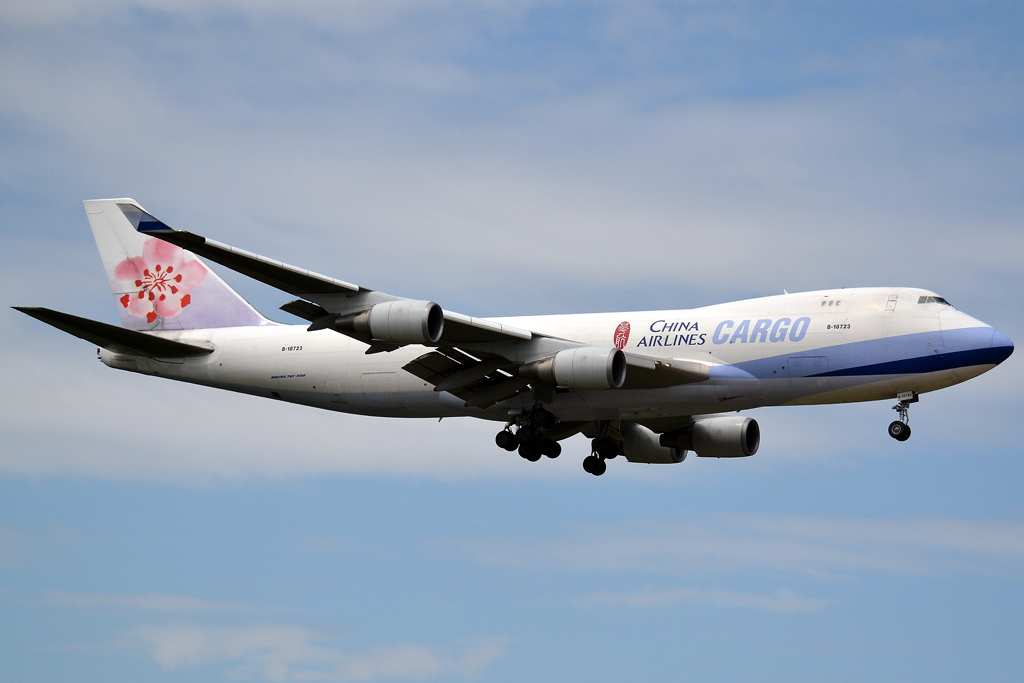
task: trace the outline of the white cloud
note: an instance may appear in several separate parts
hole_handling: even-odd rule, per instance
[[[592,605],[635,607],[660,607],[677,604],[682,602],[730,607],[749,608],[781,613],[806,612],[816,612],[824,608],[828,602],[804,597],[789,589],[779,589],[773,594],[744,593],[728,590],[709,588],[680,587],[680,588],[657,590],[647,590],[629,593],[617,593],[603,592],[590,595],[580,599],[578,603],[585,606]]]
[[[217,602],[191,596],[183,596],[158,593],[136,594],[122,594],[90,593],[67,591],[49,591],[44,594],[50,603],[86,608],[91,607],[106,607],[146,611],[174,613],[195,613],[233,611],[251,611],[251,607],[241,603]]]
[[[54,525],[47,525],[36,528],[27,528],[0,523],[0,568],[19,567],[37,562],[55,554],[59,556],[84,543],[89,538],[79,531],[66,527]]]
[[[1024,565],[1024,522],[930,518],[912,520],[745,514],[697,517],[673,525],[652,521],[577,530],[569,536],[547,540],[495,539],[469,539],[457,543],[481,563],[530,568],[553,568],[570,571],[645,572],[686,576],[696,571],[709,573],[778,572],[827,577],[859,572],[927,574],[957,572],[984,573],[1018,572]]]
[[[222,626],[218,627],[152,626],[141,627],[129,633],[129,641],[146,648],[161,666],[169,669],[207,665],[228,665],[235,677],[248,678],[253,677],[271,681],[370,681],[383,678],[420,680],[440,676],[474,677],[490,664],[506,655],[504,638],[481,639],[465,642],[455,656],[447,656],[426,645],[406,644],[377,647],[363,653],[351,654],[326,644],[332,640],[328,635],[308,628],[284,624],[258,626]]]

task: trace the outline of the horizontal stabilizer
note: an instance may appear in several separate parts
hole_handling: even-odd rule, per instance
[[[160,358],[179,358],[212,354],[211,349],[166,339],[142,332],[127,329],[40,307],[12,307],[15,309],[65,332],[91,342],[112,352]]]

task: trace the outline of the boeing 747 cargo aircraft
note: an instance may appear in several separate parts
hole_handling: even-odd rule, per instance
[[[585,472],[600,476],[618,455],[633,463],[680,463],[690,451],[701,457],[741,457],[756,454],[761,439],[757,421],[737,413],[762,406],[822,404],[895,399],[898,418],[888,426],[889,435],[902,442],[910,437],[909,407],[921,394],[963,382],[995,367],[1012,354],[1013,344],[1004,334],[960,311],[932,291],[898,287],[842,289],[779,295],[694,309],[482,319],[450,311],[433,302],[406,299],[288,265],[163,224],[132,199],[86,200],[85,207],[123,326],[118,327],[43,308],[17,307],[20,311],[98,346],[99,359],[110,367],[336,411],[399,418],[474,417],[504,423],[495,440],[499,447],[531,461],[560,456],[560,441],[579,433],[591,440],[591,453],[582,461]],[[296,298],[280,307],[310,324],[284,325],[265,318],[201,261],[200,257],[264,282]]]

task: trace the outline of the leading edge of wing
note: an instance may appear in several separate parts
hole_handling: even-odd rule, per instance
[[[139,232],[171,243],[207,259],[289,293],[300,296],[311,294],[349,294],[367,291],[356,285],[293,266],[215,241],[193,233],[174,229],[153,216],[136,204],[118,203],[118,207]]]
[[[281,290],[314,302],[304,306],[294,302],[281,307],[288,312],[313,321],[312,315],[340,314],[371,307],[374,303],[398,298],[258,255],[190,232],[173,229],[147,212],[136,203],[124,201],[116,204],[139,232],[168,242],[214,262]],[[531,331],[443,309],[446,328],[439,343],[451,344],[483,343],[501,341],[528,341],[535,336]],[[340,298],[356,305],[344,304],[341,309],[329,310],[324,306],[334,308]]]

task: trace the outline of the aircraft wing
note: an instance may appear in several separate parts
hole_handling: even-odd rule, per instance
[[[311,329],[331,327],[331,318],[355,314],[381,303],[406,299],[373,290],[258,255],[187,231],[175,230],[134,204],[117,204],[120,209],[139,232],[164,240],[207,259],[301,298],[282,306],[283,310],[313,322]],[[439,344],[459,344],[530,340],[535,335],[530,331],[450,311],[443,310],[444,325]],[[379,344],[372,350],[390,350],[398,345]]]
[[[367,353],[387,352],[409,343],[423,344],[434,349],[406,364],[404,369],[430,383],[439,391],[447,391],[465,400],[467,406],[487,407],[511,397],[532,384],[538,396],[554,397],[556,385],[520,376],[520,365],[510,360],[499,347],[537,340],[545,343],[544,355],[581,345],[574,340],[558,339],[487,319],[476,318],[442,309],[432,302],[419,302],[376,291],[274,260],[188,232],[173,229],[135,204],[123,203],[118,206],[137,231],[178,246],[209,260],[299,297],[281,307],[285,311],[310,321],[309,330],[331,329],[368,343]],[[629,368],[624,389],[650,389],[701,381],[708,379],[708,367],[695,362],[658,359],[628,352],[625,359]],[[443,319],[439,334],[428,339],[390,338],[375,331],[372,317],[382,305],[390,312],[404,306],[406,313],[414,307],[417,313],[404,319],[415,321],[422,310],[423,330],[427,330],[432,309]]]

